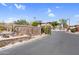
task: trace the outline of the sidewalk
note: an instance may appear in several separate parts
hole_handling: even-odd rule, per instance
[[[21,45],[27,43],[27,44],[34,41],[44,37],[48,35],[43,35],[45,34],[42,35],[34,36],[34,38],[29,39],[31,40],[20,42],[18,42],[14,44],[10,44],[4,47],[0,48],[0,51],[5,50],[7,49],[16,47]]]

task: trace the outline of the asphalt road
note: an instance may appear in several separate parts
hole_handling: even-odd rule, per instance
[[[11,48],[6,50],[0,51],[0,55],[79,55],[79,34],[70,34],[63,31],[53,31],[52,34],[45,37],[41,39],[31,42],[27,44],[26,43],[22,45],[14,47],[15,48]]]

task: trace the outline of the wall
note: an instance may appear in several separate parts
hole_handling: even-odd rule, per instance
[[[25,35],[23,34],[30,35],[34,35],[32,36],[37,35],[41,35],[41,27],[32,26],[26,25],[28,26],[24,25],[19,25],[15,26],[15,29],[14,29],[18,36],[19,35]]]

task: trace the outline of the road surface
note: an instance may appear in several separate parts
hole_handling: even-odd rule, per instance
[[[41,39],[39,39],[35,41],[31,42],[27,44],[26,43],[19,46],[18,46],[8,49],[1,51],[0,50],[0,55],[78,55],[79,53],[79,34],[70,34],[63,31],[53,31],[52,34],[45,37]]]

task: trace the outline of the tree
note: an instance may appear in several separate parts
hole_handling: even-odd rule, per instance
[[[50,23],[53,27],[53,29],[54,29],[60,24],[56,21],[54,21]]]
[[[40,21],[33,21],[32,24],[32,26],[37,26],[42,24],[42,22]]]
[[[62,27],[62,28],[66,28],[67,26],[67,20],[65,19],[60,19],[59,21]]]
[[[13,22],[16,24],[23,25],[28,25],[29,24],[25,19],[21,19]]]

